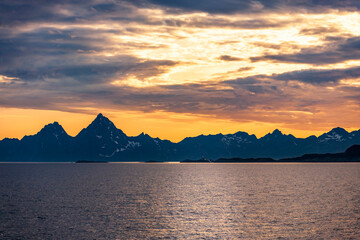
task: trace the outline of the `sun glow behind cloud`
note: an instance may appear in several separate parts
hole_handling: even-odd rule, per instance
[[[124,118],[134,122],[133,127],[126,125],[127,129],[135,129],[139,119],[157,129],[152,135],[178,140],[175,131],[167,134],[156,128],[156,122],[167,116],[166,124],[186,131],[186,126],[175,119],[190,118],[203,133],[215,133],[214,128],[232,131],[241,130],[262,135],[276,127],[308,134],[338,126],[346,127],[350,129],[358,128],[359,103],[360,49],[360,15],[356,8],[337,8],[337,3],[322,6],[300,5],[278,6],[273,8],[261,1],[248,5],[248,10],[226,8],[212,9],[210,4],[194,3],[194,9],[175,7],[168,3],[159,4],[149,1],[144,4],[122,1],[115,3],[104,1],[91,1],[83,5],[70,2],[66,4],[46,4],[32,13],[22,13],[23,17],[3,14],[1,31],[2,51],[0,73],[0,103],[2,115],[6,116],[10,108],[25,109],[39,109],[52,111],[94,114],[105,110],[115,116],[129,116]],[[192,126],[193,135],[201,133]],[[199,116],[208,124],[202,125]],[[3,137],[12,135],[7,132]]]
[[[330,31],[332,37],[347,34],[354,36],[358,35],[359,28],[354,27],[353,22],[359,20],[359,14],[351,13],[347,15],[343,13],[339,14],[332,13],[319,15],[294,14],[290,15],[267,15],[266,19],[271,19],[275,22],[284,22],[288,23],[278,27],[254,29],[237,28],[236,24],[230,26],[231,22],[240,22],[250,19],[242,15],[224,16],[220,17],[230,22],[228,27],[213,25],[205,27],[199,23],[208,21],[209,15],[204,13],[177,15],[166,15],[163,11],[155,10],[156,14],[151,12],[151,16],[158,16],[152,21],[183,21],[190,26],[173,26],[163,25],[152,27],[150,32],[148,26],[136,25],[137,30],[135,34],[125,35],[121,34],[109,36],[112,47],[112,51],[126,53],[144,59],[162,60],[164,59],[186,63],[172,67],[165,73],[141,84],[141,80],[130,77],[122,83],[137,87],[141,85],[146,86],[160,84],[179,84],[212,80],[213,75],[225,74],[232,71],[230,78],[243,77],[258,74],[272,74],[309,68],[306,64],[297,64],[283,63],[269,64],[265,62],[254,63],[249,61],[251,57],[269,54],[294,54],[303,48],[316,47],[321,48],[325,43],[325,34],[313,35],[303,35],[301,29],[310,29],[314,26],[321,26],[326,29],[337,28],[337,33]],[[235,71],[241,66],[252,66],[252,70],[245,73]],[[225,61],[219,60],[218,56],[230,56],[238,61]],[[357,66],[359,62],[357,61],[352,64],[347,64],[347,67]],[[189,19],[199,22],[198,26]],[[109,52],[104,52],[104,56],[109,56]],[[330,66],[337,68],[336,63]],[[313,68],[319,67],[313,64]]]

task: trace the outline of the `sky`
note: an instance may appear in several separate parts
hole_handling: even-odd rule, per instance
[[[0,139],[34,134],[49,122],[58,121],[70,135],[74,136],[101,112],[111,120],[130,137],[145,132],[152,136],[177,142],[188,136],[245,131],[260,137],[277,128],[286,133],[301,137],[320,134],[338,126],[350,130],[360,129],[360,0],[200,0],[196,1],[184,0],[90,0],[86,1],[0,0]]]

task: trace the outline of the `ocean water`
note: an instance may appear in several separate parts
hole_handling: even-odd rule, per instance
[[[0,239],[360,239],[360,163],[308,164],[210,164],[122,163],[96,164],[47,163],[9,164],[2,163],[0,167]]]

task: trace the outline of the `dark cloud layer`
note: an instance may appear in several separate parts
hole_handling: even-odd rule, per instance
[[[240,0],[202,0],[198,1],[182,0],[167,1],[163,0],[107,1],[92,0],[88,1],[3,0],[0,4],[0,74],[5,80],[0,79],[0,106],[6,107],[29,108],[81,112],[86,107],[137,110],[146,112],[161,111],[184,113],[199,113],[238,119],[252,120],[261,118],[271,120],[272,115],[255,116],[257,111],[263,112],[285,110],[308,111],[314,104],[332,104],[336,98],[322,99],[316,94],[308,94],[307,87],[312,89],[316,87],[319,92],[325,92],[324,87],[330,85],[346,93],[344,98],[359,102],[359,88],[341,85],[340,80],[360,78],[360,68],[290,71],[282,74],[261,74],[224,81],[224,76],[238,76],[251,70],[257,70],[255,65],[230,66],[228,72],[211,75],[217,77],[216,81],[210,79],[206,82],[181,84],[156,85],[138,87],[121,84],[131,78],[143,82],[168,72],[170,68],[185,63],[188,59],[178,61],[151,56],[142,58],[126,50],[135,50],[166,48],[166,43],[158,42],[147,44],[130,40],[112,41],[111,37],[140,35],[159,26],[164,27],[157,35],[183,39],[199,33],[194,30],[179,36],[172,32],[176,28],[186,31],[187,27],[204,29],[209,28],[221,28],[247,30],[249,37],[256,30],[287,27],[299,19],[282,20],[278,19],[268,19],[264,12],[271,11],[278,13],[307,12],[325,12],[331,9],[344,9],[355,11],[360,7],[359,1],[322,0],[260,0],[256,1]],[[272,54],[249,58],[255,63],[261,61],[292,63],[304,63],[320,65],[360,59],[360,37],[327,38],[327,45],[302,49],[295,54],[273,54],[275,50],[290,48],[298,49],[297,43],[288,43],[254,42],[250,44],[269,49]],[[248,57],[242,58],[236,47],[226,52],[219,51],[214,55],[209,56],[209,60],[224,64],[234,64],[238,61],[246,61]],[[186,12],[207,12],[204,17],[161,17],[148,14],[143,9],[161,9],[174,15]],[[306,35],[337,34],[341,33],[339,29],[316,26],[300,30],[300,34]],[[234,34],[234,39],[213,41],[225,49],[229,43],[247,41]],[[228,17],[235,13],[243,14],[246,18],[240,19]],[[95,27],[96,23],[114,25],[108,28]],[[245,45],[240,51],[248,51]],[[188,55],[196,54],[189,51]]]
[[[259,75],[220,82],[211,82],[195,84],[179,84],[137,88],[128,86],[114,87],[106,83],[97,82],[97,84],[83,84],[68,86],[61,83],[48,81],[42,82],[29,82],[25,84],[16,81],[11,84],[2,84],[4,91],[1,95],[0,102],[2,106],[26,108],[33,106],[37,108],[67,111],[74,111],[72,103],[77,102],[86,104],[88,106],[107,106],[122,109],[140,110],[146,112],[159,111],[157,110],[184,113],[196,113],[221,115],[235,118],[242,111],[249,111],[253,109],[263,109],[272,110],[283,107],[304,110],[314,105],[314,100],[307,98],[301,98],[304,89],[300,86],[290,86],[286,82],[295,81],[316,85],[324,83],[336,87],[340,80],[360,77],[360,68],[350,68],[350,69],[316,70],[295,71],[271,76]],[[358,99],[358,89],[341,87],[343,91],[348,91],[348,99]],[[334,102],[333,98],[320,100],[322,102]],[[318,97],[314,94],[314,99],[319,103]],[[151,67],[153,63],[144,63]],[[283,105],[285,101],[287,105]]]
[[[313,84],[336,83],[341,80],[351,79],[355,79],[360,77],[360,67],[353,67],[355,68],[341,69],[337,69],[315,70],[308,70],[296,71],[275,75],[273,79],[280,80],[290,81],[292,80],[307,83]]]
[[[82,23],[100,20],[104,21],[108,20],[134,22],[148,22],[147,16],[139,14],[137,10],[138,6],[136,5],[137,1],[124,0],[114,1],[101,1],[91,0],[87,1],[77,0],[48,1],[44,0],[34,0],[30,1],[24,0],[5,0],[0,2],[0,26],[14,26],[29,23],[47,22],[48,23]]]
[[[351,67],[353,68],[337,69],[310,69],[295,71],[286,72],[281,74],[263,75],[256,75],[248,77],[225,81],[223,82],[232,86],[237,85],[241,86],[250,84],[252,85],[256,84],[261,85],[274,84],[273,81],[285,81],[283,82],[295,81],[315,85],[329,85],[338,84],[340,80],[355,79],[360,77],[360,67]]]
[[[201,0],[197,1],[185,0],[174,0],[170,1],[166,0],[149,0],[149,2],[159,5],[173,8],[177,8],[189,11],[202,11],[212,13],[220,13],[224,14],[240,12],[243,13],[255,12],[260,12],[264,10],[273,10],[282,11],[286,10],[291,11],[295,10],[296,8],[305,9],[310,12],[323,11],[328,8],[341,9],[358,9],[360,5],[359,1],[355,0],[349,0],[345,1],[339,0],[290,0],[292,1],[284,0],[226,0],[222,1],[214,0]]]
[[[251,59],[253,62],[262,61],[287,62],[285,63],[300,63],[315,64],[319,65],[343,62],[349,60],[355,60],[360,59],[360,37],[345,38],[347,39],[337,38],[335,39],[336,41],[324,46],[318,47],[306,48],[297,53],[292,54],[288,54],[268,55],[257,57],[252,57]]]
[[[359,1],[355,0],[294,0],[290,1],[286,0],[226,0],[222,1],[214,0],[202,0],[198,1],[184,0],[137,0],[99,1],[91,0],[87,1],[75,0],[51,1],[41,0],[25,1],[27,0],[3,0],[0,4],[0,26],[11,26],[31,22],[78,22],[102,19],[102,20],[129,21],[146,22],[150,24],[151,22],[147,16],[142,15],[137,12],[136,8],[161,8],[174,13],[179,13],[179,11],[201,11],[213,14],[252,13],[260,13],[265,11],[286,12],[295,12],[301,9],[311,12],[326,11],[329,9],[335,9],[358,10],[360,6]],[[236,24],[245,27],[257,28],[263,25],[264,21],[253,20]],[[172,21],[164,24],[181,24],[181,21],[176,23]],[[270,22],[269,26],[276,26],[279,24]],[[208,25],[211,23],[199,23],[197,25]],[[223,24],[225,23],[217,22],[216,24]]]

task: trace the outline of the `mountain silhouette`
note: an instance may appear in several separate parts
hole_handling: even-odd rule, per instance
[[[0,154],[1,160],[5,160],[32,161],[36,161],[44,159],[51,159],[51,161],[64,161],[68,155],[68,150],[72,144],[72,137],[68,135],[62,127],[58,122],[54,122],[43,127],[37,134],[29,136],[24,136],[20,141],[12,139],[5,139],[0,142]]]
[[[186,159],[180,162],[189,163],[206,163],[210,162],[217,163],[262,163],[267,162],[265,163],[283,162],[360,162],[360,145],[354,145],[350,147],[344,152],[340,153],[311,154],[306,154],[302,156],[298,157],[275,160],[272,158],[237,158],[239,157],[233,158],[221,158],[214,160],[210,160],[202,158],[196,160]]]
[[[277,159],[292,158],[308,154],[319,154],[343,152],[353,145],[360,144],[360,130],[350,132],[338,127],[317,137],[313,136],[306,138],[297,138],[290,134],[286,135],[277,129],[260,138],[245,132],[237,132],[233,134],[200,135],[196,137],[188,137],[177,143],[152,137],[144,133],[137,136],[128,136],[114,125],[109,119],[100,113],[90,125],[80,131],[75,137],[69,136],[59,123],[55,122],[47,125],[36,134],[24,137],[20,140],[6,138],[0,141],[0,161],[76,161],[80,160],[89,161],[180,161],[186,159],[199,159],[203,157],[207,159],[230,158],[256,158],[260,159],[271,158]]]
[[[128,144],[128,137],[124,134],[122,130],[116,128],[114,124],[107,118],[100,113],[95,119],[88,127],[81,130],[79,134],[75,137],[74,142],[76,147],[74,151],[73,150],[75,156],[80,159],[95,160],[99,158],[111,158]]]

